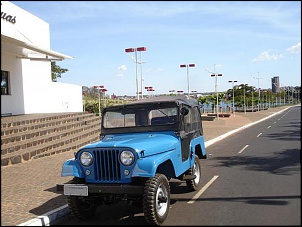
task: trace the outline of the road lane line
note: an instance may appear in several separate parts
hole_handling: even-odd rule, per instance
[[[263,134],[261,133],[260,133],[256,136],[258,137]]]
[[[243,147],[238,153],[242,153],[249,145],[247,145]]]
[[[268,129],[272,126],[268,126],[267,129]]]
[[[190,204],[194,203],[196,199],[198,199],[203,192],[218,178],[218,175],[217,175],[213,177],[204,187],[200,189],[198,193],[196,194],[195,195],[188,203]]]

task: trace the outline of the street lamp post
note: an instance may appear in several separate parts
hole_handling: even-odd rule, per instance
[[[172,95],[174,95],[175,91],[176,90],[169,90],[169,94]]]
[[[101,90],[104,101],[104,107],[106,107],[106,96],[105,92],[108,90],[104,88],[102,89]]]
[[[189,83],[189,72],[188,68],[191,67],[195,67],[195,64],[183,64],[179,66],[182,68],[186,67],[187,69],[187,75],[188,89],[188,96],[190,96]]]
[[[259,79],[263,79],[264,78],[259,78],[259,71],[258,73],[258,77],[256,78],[257,77],[253,77],[253,78],[258,80],[258,110],[259,112],[259,108],[260,94],[259,81]]]
[[[138,63],[141,64],[141,94],[143,97],[142,90],[143,85],[142,87],[143,80],[142,73],[142,67],[141,56],[141,51],[146,51],[146,47],[139,47],[137,48],[129,48],[125,49],[125,52],[128,53],[134,52],[135,53],[135,57],[134,61],[136,65],[136,90],[137,100],[139,100],[139,93],[140,95],[139,90],[138,80],[137,69],[137,65]],[[140,53],[140,62],[137,61],[137,51],[139,51]]]
[[[191,93],[193,94],[195,95],[193,95],[196,100],[197,96],[197,91],[196,90],[192,90]]]
[[[232,83],[233,93],[232,97],[233,101],[232,107],[233,111],[233,115],[235,118],[235,114],[234,101],[234,82],[239,82],[237,81],[229,81],[227,82]]]
[[[184,91],[182,90],[177,90],[177,93],[178,95],[183,94]]]
[[[252,112],[254,112],[254,87],[252,87]]]
[[[217,118],[219,121],[219,117],[218,104],[218,96],[217,85],[218,87],[217,82],[217,78],[218,76],[222,76],[222,74],[216,74],[215,71],[215,65],[217,64],[214,64],[214,72],[210,72],[207,68],[206,71],[209,71],[207,72],[211,73],[211,77],[215,77],[215,84],[216,100],[216,108]]]
[[[249,84],[243,84],[244,88],[244,112],[246,115],[246,109],[245,96],[245,92],[246,86]]]

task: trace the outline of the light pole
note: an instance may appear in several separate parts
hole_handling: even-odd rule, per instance
[[[264,104],[263,104],[264,103],[264,100],[263,100],[263,92],[262,92],[262,94],[260,93],[261,94],[261,99],[260,100],[261,101],[262,110],[264,110]],[[259,88],[259,92],[261,92],[261,88]],[[264,91],[264,90],[263,91]]]
[[[253,99],[254,95],[254,87],[252,87],[252,112],[254,112],[254,99],[253,101],[254,97]]]
[[[243,84],[244,88],[244,112],[246,115],[246,109],[245,96],[245,92],[246,86],[249,84]]]
[[[187,69],[187,75],[188,89],[188,96],[190,96],[189,83],[189,72],[188,68],[191,67],[195,67],[195,64],[183,64],[179,66],[182,68],[186,67]]]
[[[222,76],[222,74],[216,74],[215,71],[215,65],[217,64],[214,64],[214,72],[210,72],[207,68],[206,71],[209,71],[207,72],[211,73],[211,77],[215,77],[215,88],[216,96],[216,100],[217,104],[216,102],[216,108],[217,117],[218,121],[219,119],[218,103],[218,98],[217,83],[217,78],[218,76]]]
[[[259,79],[263,79],[264,78],[259,78],[259,71],[258,73],[258,77],[256,78],[257,77],[253,77],[254,79],[258,79],[258,110],[259,112],[259,108],[260,94],[259,81]]]
[[[97,85],[99,86],[94,86],[95,89],[98,89],[98,99],[99,97],[98,101],[99,113],[99,117],[100,115],[100,90],[105,88],[104,87],[103,85]]]
[[[183,94],[184,91],[182,90],[177,90],[177,94],[179,95]]]
[[[150,93],[149,92],[155,91],[152,86],[148,86],[150,87],[145,87],[145,88],[147,91],[148,92],[148,96],[150,96]]]
[[[197,96],[197,91],[196,90],[192,90],[191,93],[194,94],[194,97],[196,100]]]
[[[233,115],[235,118],[235,114],[234,101],[234,83],[239,81],[229,81],[227,82],[232,83],[233,93],[232,97],[233,101],[232,107],[233,111]]]
[[[108,90],[104,88],[102,89],[101,90],[104,101],[104,107],[106,107],[106,97],[105,92]]]
[[[175,91],[176,90],[169,90],[169,94],[172,95],[174,95]]]
[[[137,51],[139,51],[140,53],[141,54],[141,50],[142,51],[146,51],[146,47],[140,47],[136,48],[129,48],[125,49],[125,52],[128,53],[134,52],[135,53],[135,57],[134,61],[136,65],[136,88],[137,100],[139,100],[139,87],[138,82],[137,67],[137,63],[141,64],[143,63],[140,61],[139,63],[137,60]],[[142,80],[143,82],[142,73],[142,65],[141,66],[141,95],[142,93]],[[141,59],[141,55],[140,54],[140,56]]]

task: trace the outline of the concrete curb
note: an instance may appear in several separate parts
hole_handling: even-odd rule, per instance
[[[51,223],[68,214],[70,211],[67,204],[44,214],[28,221],[18,225],[16,226],[49,226],[50,224]]]
[[[49,226],[51,223],[68,214],[70,211],[67,204],[60,207],[35,218],[21,224],[17,225],[18,226]],[[208,147],[213,144],[237,132],[244,129],[256,124],[267,119],[276,115],[286,110],[291,107],[289,107],[282,110],[257,121],[251,123],[226,133],[211,140],[205,142],[205,147]]]

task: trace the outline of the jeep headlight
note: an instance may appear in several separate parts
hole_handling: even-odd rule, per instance
[[[132,152],[128,151],[122,151],[120,155],[120,159],[122,163],[123,164],[127,166],[131,165],[134,161],[134,156]]]
[[[88,152],[83,152],[80,156],[80,161],[82,165],[86,166],[90,166],[92,164],[93,160],[92,154]]]

